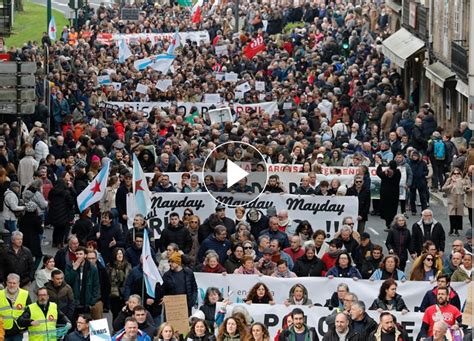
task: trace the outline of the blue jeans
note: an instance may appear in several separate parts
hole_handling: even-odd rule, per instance
[[[16,231],[17,227],[17,221],[13,220],[5,220],[5,228],[11,233],[15,231]]]

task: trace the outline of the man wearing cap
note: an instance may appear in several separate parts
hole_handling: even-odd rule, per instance
[[[170,270],[167,271],[163,276],[163,289],[164,295],[177,295],[184,294],[187,296],[188,316],[191,315],[191,310],[196,301],[198,289],[193,271],[191,269],[182,266],[182,258],[180,253],[174,252],[169,257]]]
[[[473,230],[474,229],[470,228],[465,232],[466,243],[464,243],[464,249],[469,252],[472,253],[472,240]]]
[[[267,247],[263,249],[263,255],[259,260],[256,266],[259,271],[264,275],[271,276],[275,271],[277,266],[276,262],[272,261],[273,251],[271,248]]]
[[[211,214],[203,223],[200,227],[198,231],[198,239],[200,244],[208,237],[213,233],[214,228],[218,225],[222,225],[226,227],[227,231],[227,237],[235,233],[235,224],[234,220],[230,219],[231,218],[226,217],[225,206],[221,205],[217,205],[215,209],[215,213]]]
[[[16,230],[17,226],[18,216],[22,214],[26,207],[20,204],[19,196],[21,192],[21,186],[19,182],[14,181],[10,183],[9,189],[5,193],[4,197],[3,210],[3,216],[5,223],[5,227],[10,233]]]

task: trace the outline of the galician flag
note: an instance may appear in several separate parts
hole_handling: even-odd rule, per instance
[[[174,55],[174,52],[176,48],[180,47],[181,44],[179,32],[177,31],[176,31],[170,44],[168,48],[167,53],[169,55]]]
[[[52,40],[56,40],[57,34],[57,29],[55,21],[54,16],[51,16],[51,18],[48,27],[48,34],[50,39]]]
[[[128,45],[125,40],[126,39],[121,39],[119,42],[119,63],[125,63],[126,60],[131,56],[132,56],[132,53]]]
[[[78,206],[80,212],[82,212],[88,207],[97,202],[101,200],[105,193],[110,169],[110,161],[108,161],[97,175],[87,187],[87,188],[82,191],[77,198],[77,202]]]
[[[144,231],[144,237],[142,251],[143,270],[144,276],[144,280],[147,292],[150,297],[155,298],[155,288],[157,283],[163,284],[163,280],[155,263],[152,256],[150,247],[150,243],[148,233],[146,228]]]
[[[133,187],[133,191],[135,198],[136,213],[139,213],[146,217],[152,206],[151,199],[151,195],[145,175],[137,158],[135,154],[133,156],[133,177],[132,181]]]

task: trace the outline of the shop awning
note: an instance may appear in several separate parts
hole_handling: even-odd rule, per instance
[[[432,81],[440,87],[443,88],[444,86],[445,81],[449,79],[450,78],[455,76],[455,73],[452,71],[446,66],[440,62],[435,62],[425,68],[425,73],[426,77]]]
[[[469,98],[469,88],[468,84],[467,84],[462,81],[458,79],[456,84],[456,88],[455,88],[457,92],[464,96],[464,97]]]
[[[407,59],[418,51],[426,45],[423,41],[412,34],[407,30],[402,28],[383,41],[382,46],[382,50],[383,54],[387,57],[394,63],[403,69]]]

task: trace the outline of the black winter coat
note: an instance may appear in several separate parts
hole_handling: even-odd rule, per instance
[[[312,260],[309,260],[306,255],[302,255],[295,263],[292,271],[299,277],[318,277],[323,276],[322,272],[326,270],[323,262],[319,258],[315,256]]]
[[[124,183],[118,188],[115,199],[116,201],[116,207],[118,211],[119,215],[119,221],[123,224],[127,224],[126,220],[122,219],[123,214],[127,214],[127,210],[126,199],[128,193],[132,193],[132,188],[131,186],[129,190]]]
[[[363,320],[362,320],[364,327],[363,331],[359,334],[359,339],[362,340],[366,340],[372,332],[376,330],[378,326],[378,325],[366,312]],[[355,322],[354,320],[351,320],[351,326],[353,327]]]
[[[159,247],[162,253],[164,252],[167,246],[171,243],[176,243],[182,251],[186,254],[190,252],[193,244],[191,235],[188,229],[184,227],[183,223],[180,222],[178,227],[166,227],[161,234],[159,242]]]
[[[235,233],[235,224],[234,220],[230,219],[231,218],[226,217],[222,220],[218,218],[215,214],[211,214],[211,216],[203,222],[203,224],[199,227],[198,234],[198,240],[200,244],[212,234],[214,233],[214,228],[218,225],[222,225],[226,227],[227,231],[227,235],[229,236]]]
[[[90,218],[79,218],[75,223],[72,228],[71,233],[76,235],[78,239],[81,246],[85,246],[93,231],[94,225]]]
[[[187,298],[188,310],[190,316],[191,309],[196,302],[197,298],[198,289],[194,274],[192,270],[186,267],[184,267],[182,271],[184,271],[185,293],[176,292],[175,277],[172,270],[167,271],[163,276],[163,291],[164,295],[171,295],[186,294]]]
[[[361,266],[360,268],[360,272],[362,276],[363,279],[369,279],[372,275],[379,267],[380,262],[382,261],[382,258],[376,260],[371,256],[370,256],[363,261]]]
[[[48,217],[49,221],[53,226],[58,225],[67,225],[73,220],[74,216],[74,200],[70,190],[65,186],[64,181],[58,180],[56,184],[50,191],[48,195],[49,204]]]
[[[412,146],[417,150],[423,152],[427,150],[428,144],[427,140],[424,135],[423,132],[422,128],[415,125],[413,128],[412,133]]]
[[[43,234],[42,220],[36,212],[26,212],[24,216],[20,217],[18,224],[19,231],[23,233],[23,246],[27,247],[35,258],[39,258],[43,256],[41,245],[41,240],[40,235]]]
[[[439,251],[445,251],[445,242],[446,238],[444,228],[440,223],[433,219],[433,222],[431,226],[431,236],[425,235],[423,227],[422,220],[419,221],[413,224],[412,229],[412,248],[419,256],[421,253],[422,246],[425,241],[430,240],[434,243]]]
[[[407,227],[401,227],[397,225],[393,225],[387,235],[386,243],[385,243],[388,250],[393,250],[396,255],[402,260],[408,260],[408,250],[411,254],[414,251],[412,247],[411,234]]]
[[[328,332],[323,337],[322,341],[340,341],[339,337],[335,330],[335,327],[331,327],[333,328],[329,328]],[[345,341],[363,341],[362,337],[361,339],[358,333],[354,331],[350,328],[348,333],[345,338]]]
[[[426,177],[428,174],[428,168],[426,162],[420,159],[416,161],[415,162],[412,158],[409,162],[409,165],[412,171],[412,187],[423,188],[427,187],[427,182]]]
[[[125,248],[125,243],[122,231],[120,227],[112,223],[111,227],[100,224],[96,225],[92,234],[90,240],[95,240],[98,246],[98,250],[101,254],[105,262],[105,264],[109,264],[113,259],[113,250],[117,247]],[[116,242],[116,245],[112,247],[108,246],[114,238]],[[96,239],[96,233],[100,231],[100,238]]]
[[[408,309],[401,295],[397,294],[396,295],[394,299],[394,305],[391,310],[400,312],[404,309],[408,311]],[[381,309],[385,311],[386,311],[390,310],[388,307],[387,302],[384,300],[379,299],[381,298],[376,298],[373,302],[369,309],[370,310],[374,310]]]
[[[386,218],[393,218],[396,214],[398,208],[400,188],[399,187],[401,176],[400,170],[396,169],[392,177],[388,177],[385,172],[382,171],[382,167],[380,164],[377,168],[377,175],[381,178],[380,193],[380,199],[383,203],[380,208],[381,208],[381,217],[385,219]]]
[[[354,185],[353,187],[349,188],[346,194],[346,196],[357,196],[359,200],[358,209],[358,215],[362,217],[362,221],[367,221],[368,219],[368,214],[370,210],[371,199],[371,195],[370,190],[364,187],[363,187],[361,191],[357,192]]]
[[[5,282],[7,278],[8,274],[13,273],[20,275],[20,288],[30,283],[34,278],[34,266],[33,257],[31,251],[26,247],[22,246],[18,253],[15,253],[11,246],[7,249],[6,249],[0,260],[0,282]]]

